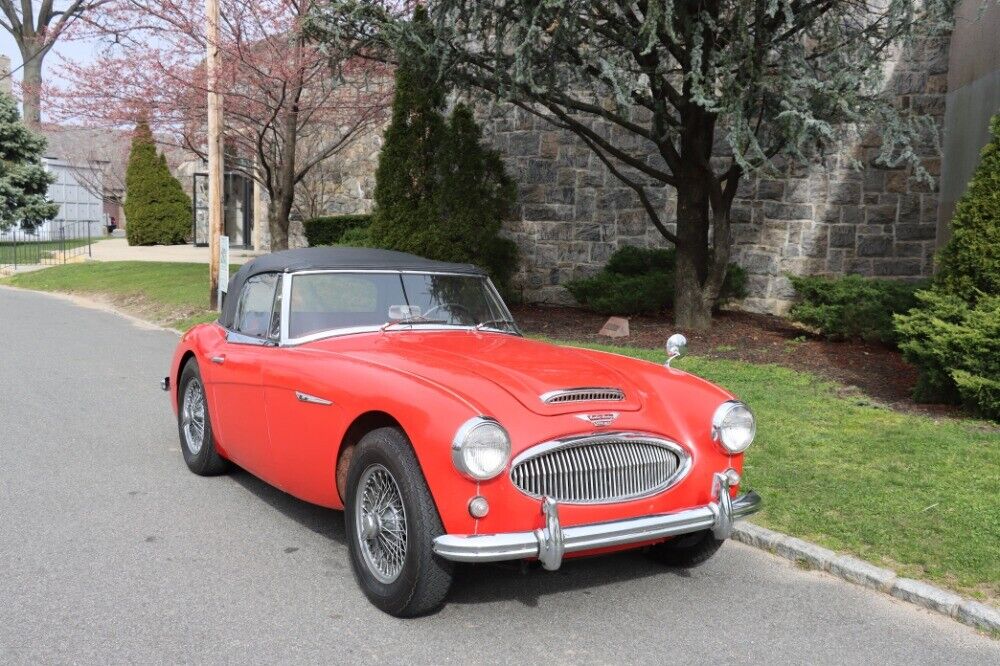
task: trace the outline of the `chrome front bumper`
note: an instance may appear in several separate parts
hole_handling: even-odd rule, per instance
[[[564,554],[643,542],[710,529],[718,540],[730,537],[735,520],[754,513],[760,509],[762,501],[757,493],[751,492],[732,499],[729,492],[729,484],[724,474],[716,474],[714,481],[715,500],[706,505],[671,513],[646,516],[618,521],[562,528],[559,521],[557,503],[548,497],[542,501],[542,511],[545,518],[545,527],[529,532],[517,532],[487,535],[442,535],[434,540],[434,552],[445,559],[462,562],[488,562],[532,558],[537,557],[545,569],[554,570],[559,569]]]

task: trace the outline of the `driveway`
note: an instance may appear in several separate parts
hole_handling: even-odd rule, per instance
[[[156,382],[164,375],[177,336],[51,296],[0,288],[0,663],[459,663],[882,663],[969,664],[1000,663],[1000,644],[965,626],[819,573],[800,570],[779,559],[737,543],[727,544],[709,564],[691,571],[667,570],[633,553],[568,563],[557,573],[490,567],[462,568],[449,605],[436,615],[406,622],[388,617],[369,605],[351,578],[341,513],[306,505],[242,473],[207,480],[188,473],[180,457],[173,415]]]

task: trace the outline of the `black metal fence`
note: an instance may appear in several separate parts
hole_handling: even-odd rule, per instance
[[[0,234],[0,269],[13,269],[33,265],[53,265],[69,263],[80,257],[92,257],[92,246],[95,236],[100,235],[101,223],[81,221],[66,223],[52,222],[39,229],[27,230],[14,227]]]

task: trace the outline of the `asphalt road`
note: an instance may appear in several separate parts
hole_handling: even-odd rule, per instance
[[[448,605],[435,616],[401,622],[370,607],[351,577],[341,513],[306,505],[241,472],[215,479],[196,478],[183,465],[168,400],[157,387],[178,338],[170,332],[142,327],[111,313],[83,308],[56,297],[0,289],[0,663],[448,663],[896,663],[1000,663],[1000,644],[952,621],[819,573],[799,570],[784,561],[737,543],[727,544],[709,564],[690,572],[666,570],[633,553],[569,563],[558,573],[487,567],[462,569]]]

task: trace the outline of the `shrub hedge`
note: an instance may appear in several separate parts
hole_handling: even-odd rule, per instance
[[[675,249],[652,249],[624,246],[612,254],[604,268],[594,276],[571,281],[565,286],[578,302],[585,307],[602,314],[615,315],[656,314],[673,305]],[[745,295],[745,272],[737,264],[730,264],[719,300],[739,298]]]
[[[129,245],[182,244],[192,233],[192,212],[191,201],[176,178],[171,174],[163,154],[158,155],[152,134],[147,123],[141,121],[136,127],[126,172],[126,198],[124,204],[126,223],[126,235]]]
[[[982,150],[982,157],[967,191],[959,201],[952,219],[952,237],[938,255],[938,271],[932,289],[917,293],[919,305],[907,314],[896,316],[895,322],[904,356],[918,367],[920,374],[913,396],[920,401],[962,402],[968,410],[1000,421],[1000,115],[991,120],[991,142]]]
[[[322,216],[306,220],[303,225],[306,238],[310,246],[319,246],[339,244],[349,244],[342,241],[346,233],[358,229],[367,230],[371,223],[373,217],[369,214],[352,214],[350,215]]]
[[[818,330],[830,340],[861,339],[867,341],[877,341],[893,345],[897,343],[898,335],[894,326],[893,315],[906,312],[918,304],[913,292],[925,285],[866,278],[856,275],[837,278],[789,276],[799,299],[789,312],[790,318]]]
[[[990,127],[992,138],[982,151],[981,160],[965,193],[957,203],[951,222],[951,236],[949,242],[939,252],[935,286],[960,297],[968,303],[976,302],[979,294],[1000,294],[1000,114],[993,117]]]
[[[900,346],[906,359],[918,366],[920,374],[913,396],[919,401],[962,403],[969,411],[1000,421],[1000,295],[981,296],[973,306],[958,296],[935,288],[916,293],[920,306],[906,315],[897,317],[897,325],[901,339]]]

